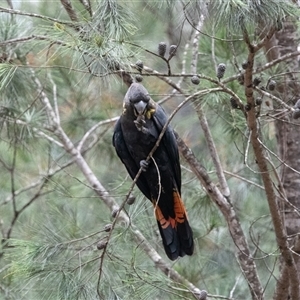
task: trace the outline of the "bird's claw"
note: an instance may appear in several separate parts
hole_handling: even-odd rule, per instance
[[[148,170],[147,169],[149,164],[146,160],[141,160],[140,163],[140,167],[142,168],[142,172],[143,170],[144,172]]]
[[[136,120],[134,120],[134,122],[138,130],[139,131],[143,131],[141,132],[145,133],[147,132],[147,128],[143,126],[146,124],[145,117],[144,115],[138,115]]]

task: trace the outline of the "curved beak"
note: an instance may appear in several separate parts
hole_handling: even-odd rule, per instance
[[[135,109],[138,115],[143,115],[143,114],[145,111],[147,103],[145,103],[145,102],[141,100],[141,101],[138,102],[134,104]]]

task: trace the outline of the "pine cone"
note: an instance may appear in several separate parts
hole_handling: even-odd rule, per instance
[[[137,197],[131,195],[131,197],[130,195],[128,199],[127,200],[127,204],[130,205],[131,205],[135,202],[136,198]]]
[[[252,106],[251,103],[247,103],[245,106],[245,110],[248,111],[250,111]]]
[[[292,113],[292,117],[295,119],[298,119],[300,116],[300,99],[298,100],[297,101],[294,106],[295,111]]]
[[[174,56],[176,55],[177,47],[177,45],[171,45],[169,49],[169,59],[170,59]]]
[[[261,105],[262,103],[262,98],[260,97],[258,97],[255,102],[257,106],[258,105]]]
[[[200,293],[199,298],[199,300],[206,300],[207,298],[207,291],[206,290],[202,290]]]
[[[106,247],[107,243],[107,239],[102,239],[104,240],[100,240],[97,244],[97,249],[100,250],[104,249]]]
[[[191,77],[191,82],[196,85],[198,85],[200,82],[200,78],[196,75],[195,75]]]
[[[143,80],[143,76],[138,74],[135,76],[136,83],[137,82],[142,82]]]
[[[233,97],[230,98],[231,107],[234,109],[238,109],[239,108],[237,100]]]
[[[224,74],[225,74],[226,66],[224,63],[220,63],[217,68],[217,78],[219,78],[219,79],[223,78]]]
[[[142,72],[144,65],[143,67],[143,62],[140,60],[138,60],[135,65],[136,65],[138,71],[141,72]]]
[[[300,99],[298,99],[294,106],[295,109],[298,109],[296,108],[300,109]]]
[[[257,77],[255,77],[253,81],[253,86],[257,86],[261,83],[261,79]]]
[[[240,74],[237,79],[240,85],[244,85],[244,74]]]
[[[250,62],[246,61],[242,63],[242,67],[244,70],[247,69],[247,68],[249,64],[249,63]]]
[[[274,80],[270,80],[267,87],[269,89],[267,90],[274,91],[276,87],[276,82]]]
[[[294,110],[292,114],[293,119],[298,119],[300,116],[300,109],[298,108],[296,110],[295,108],[295,112]]]
[[[117,215],[119,210],[120,209],[116,208],[112,211],[111,215],[114,219]]]
[[[167,46],[165,42],[160,42],[158,45],[158,54],[163,57],[164,57],[166,52],[166,48]]]
[[[106,232],[110,232],[112,227],[112,224],[106,224],[104,227],[104,231]]]

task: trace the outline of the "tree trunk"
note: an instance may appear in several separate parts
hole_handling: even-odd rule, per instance
[[[300,183],[300,119],[293,119],[291,114],[289,114],[283,109],[274,105],[275,113],[276,117],[275,126],[278,149],[278,154],[281,160],[280,177],[284,195],[279,198],[280,206],[283,210],[284,221],[287,235],[290,236],[290,246],[294,254],[294,259],[297,265],[298,274],[300,274],[300,262],[299,258],[300,250],[300,241],[299,237],[300,227],[300,219],[299,215],[300,203],[299,191]],[[292,107],[300,97],[300,84],[297,80],[298,62],[298,58],[296,57],[284,62],[284,66],[277,73],[285,73],[285,75],[278,77],[276,92],[283,101]],[[276,36],[269,43],[266,48],[266,55],[269,61],[276,59],[286,54],[297,51],[298,44],[297,39],[296,25],[292,21],[288,20],[284,22],[283,29],[276,33]],[[288,299],[287,286],[287,279],[282,276],[278,283],[275,299]],[[286,274],[283,265],[281,272]]]
[[[300,229],[300,220],[299,216],[300,202],[299,192],[300,182],[300,132],[299,128],[300,124],[300,119],[292,119],[291,114],[280,117],[275,123],[279,154],[281,159],[284,163],[281,168],[281,180],[285,191],[286,197],[291,204],[284,203],[285,221],[287,233],[289,235],[293,235],[292,244],[293,250],[298,253],[300,253],[300,246],[298,242]],[[289,74],[284,78],[284,82],[280,85],[282,98],[286,103],[294,105],[300,95],[300,85],[296,77],[294,72],[298,71],[298,57],[292,59],[286,64]],[[296,27],[294,23],[290,22],[285,22],[283,30],[277,33],[278,44],[281,46],[279,51],[281,56],[285,54],[297,51],[298,44],[296,36]],[[298,271],[300,271],[300,267],[298,255],[294,257],[298,267]],[[299,172],[298,174],[295,170]]]

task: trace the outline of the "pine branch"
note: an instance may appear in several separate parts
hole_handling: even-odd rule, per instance
[[[168,78],[169,76],[176,77],[181,77],[182,75],[183,74],[178,74],[174,75],[164,74],[160,73],[155,70],[151,69],[150,67],[144,66],[144,69],[146,73],[142,74],[146,76],[151,75],[157,76],[158,78],[165,82],[176,90],[182,93],[182,91],[180,87],[169,78]],[[191,74],[190,76],[192,76]]]
[[[143,50],[148,53],[161,59],[167,64],[168,74],[167,72],[168,76],[170,76],[172,75],[170,63],[170,59],[173,57],[165,58],[165,57],[158,54],[143,47],[137,44],[136,44],[128,41],[124,42],[135,47]]]

